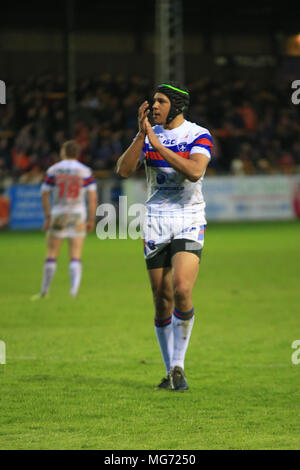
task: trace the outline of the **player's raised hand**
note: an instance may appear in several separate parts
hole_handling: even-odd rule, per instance
[[[146,135],[146,128],[145,121],[150,112],[149,105],[148,101],[144,101],[140,107],[139,106],[138,115],[138,122],[139,132],[144,133],[142,134]]]
[[[147,117],[146,116],[145,122],[146,132],[150,143],[154,149],[157,149],[161,144],[150,123]]]

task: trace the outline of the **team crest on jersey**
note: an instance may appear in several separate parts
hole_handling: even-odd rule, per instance
[[[187,142],[183,142],[178,144],[178,148],[180,152],[185,152],[187,149]]]
[[[147,247],[148,245],[149,249],[153,251],[153,249],[154,251],[156,247],[155,245],[155,241],[149,240],[147,243]]]

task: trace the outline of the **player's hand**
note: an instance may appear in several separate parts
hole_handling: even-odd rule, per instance
[[[95,226],[95,222],[94,219],[89,219],[86,224],[86,229],[88,233],[91,233],[93,230]]]
[[[150,112],[149,105],[148,101],[144,101],[140,107],[139,106],[138,115],[138,122],[139,132],[145,135],[146,135],[146,119]]]
[[[145,122],[146,130],[149,141],[152,147],[156,150],[162,145],[159,140],[152,127],[147,117],[145,120]]]
[[[49,229],[50,225],[50,216],[49,216],[47,217],[46,217],[44,222],[43,224],[42,231],[45,232]]]

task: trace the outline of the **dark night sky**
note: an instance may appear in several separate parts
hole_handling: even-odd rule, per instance
[[[193,32],[197,31],[215,33],[244,32],[248,34],[281,32],[300,33],[300,3],[288,2],[282,3],[273,1],[249,2],[245,7],[245,2],[221,1],[200,2],[193,0],[183,0],[183,22],[185,32]],[[74,0],[75,6],[75,27],[79,30],[104,30],[148,32],[153,31],[154,23],[155,0],[128,1],[112,0]],[[60,29],[65,27],[66,21],[65,6],[68,0],[59,0],[43,1],[39,0],[25,1],[10,0],[1,5],[1,20],[2,28],[41,29]]]

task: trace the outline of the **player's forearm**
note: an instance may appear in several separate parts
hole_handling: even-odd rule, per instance
[[[174,152],[167,148],[161,145],[156,149],[163,158],[177,171],[181,173],[188,178],[191,182],[195,182],[199,180],[203,174],[204,168],[203,169],[199,167],[199,164],[192,160],[183,158],[184,157],[179,156]]]
[[[126,178],[132,174],[136,170],[139,160],[144,144],[145,135],[140,132],[136,138],[128,148],[119,159],[116,165],[116,173],[120,175],[121,177]]]
[[[97,207],[98,200],[96,191],[90,191],[88,194],[88,217],[90,221],[94,221],[95,219]]]
[[[49,192],[43,192],[42,195],[42,205],[45,218],[50,218],[51,211],[50,196]]]

